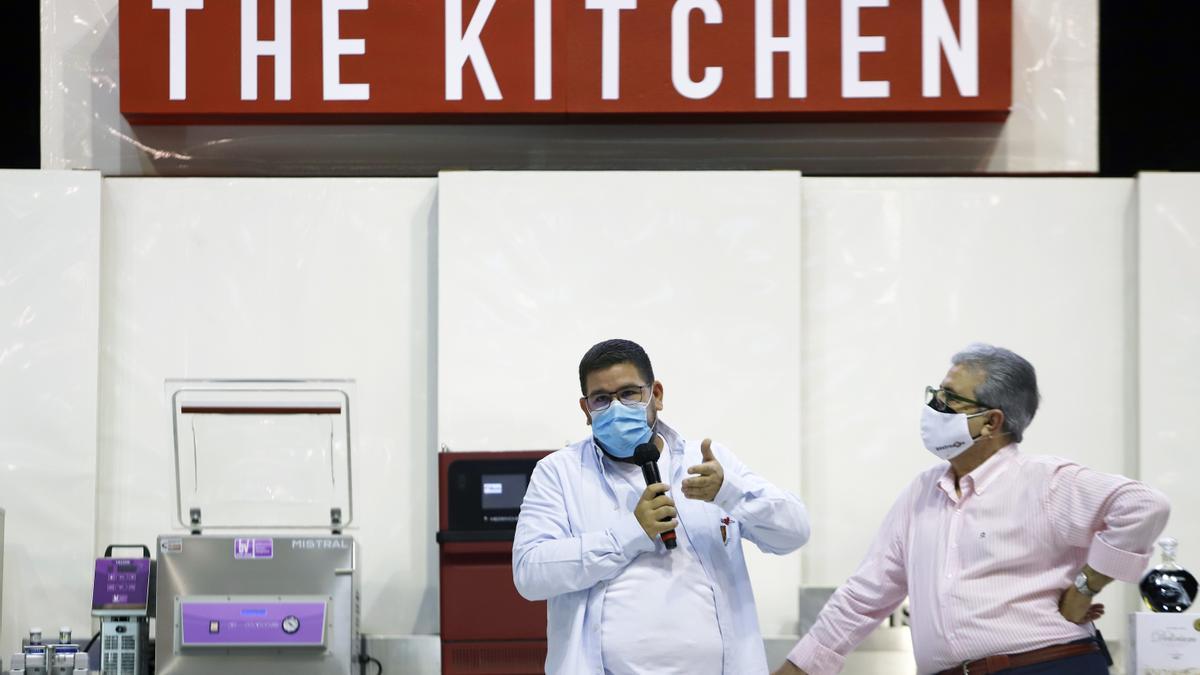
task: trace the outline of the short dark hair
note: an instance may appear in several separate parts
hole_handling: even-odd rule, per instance
[[[585,353],[579,364],[579,374],[581,393],[586,396],[586,378],[592,372],[603,370],[622,363],[632,363],[648,386],[654,382],[654,375],[650,359],[642,347],[636,343],[626,339],[610,339],[596,344]]]

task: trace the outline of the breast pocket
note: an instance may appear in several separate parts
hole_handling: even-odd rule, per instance
[[[705,529],[714,539],[715,544],[726,549],[734,549],[740,546],[741,540],[741,527],[739,522],[724,512],[721,508],[710,503],[706,505],[706,518],[709,522]]]
[[[740,544],[741,536],[741,528],[738,522],[727,516],[724,516],[721,521],[720,530],[722,534],[722,541],[727,545],[731,543]]]

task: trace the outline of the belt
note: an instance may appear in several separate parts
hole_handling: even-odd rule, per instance
[[[1052,646],[1018,654],[998,655],[967,662],[955,667],[941,671],[935,675],[988,675],[998,673],[1008,669],[1025,667],[1082,655],[1099,652],[1100,648],[1096,642],[1088,641]]]

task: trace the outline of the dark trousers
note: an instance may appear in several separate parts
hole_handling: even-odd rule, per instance
[[[1003,675],[1108,675],[1109,669],[1105,657],[1098,652],[1030,666],[999,671]]]

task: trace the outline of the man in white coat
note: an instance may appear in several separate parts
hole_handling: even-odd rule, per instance
[[[609,340],[593,346],[580,362],[581,409],[593,433],[541,460],[533,473],[518,519],[513,552],[514,581],[519,593],[531,600],[548,600],[548,674],[638,675],[750,675],[768,672],[754,601],[741,546],[744,537],[769,554],[788,554],[803,545],[810,535],[807,513],[801,500],[749,470],[725,447],[683,436],[660,420],[664,391],[643,348],[627,340]],[[659,451],[658,466],[663,482],[647,486],[641,469],[634,461],[635,450],[650,443]],[[665,547],[662,533],[674,531],[677,547]]]

